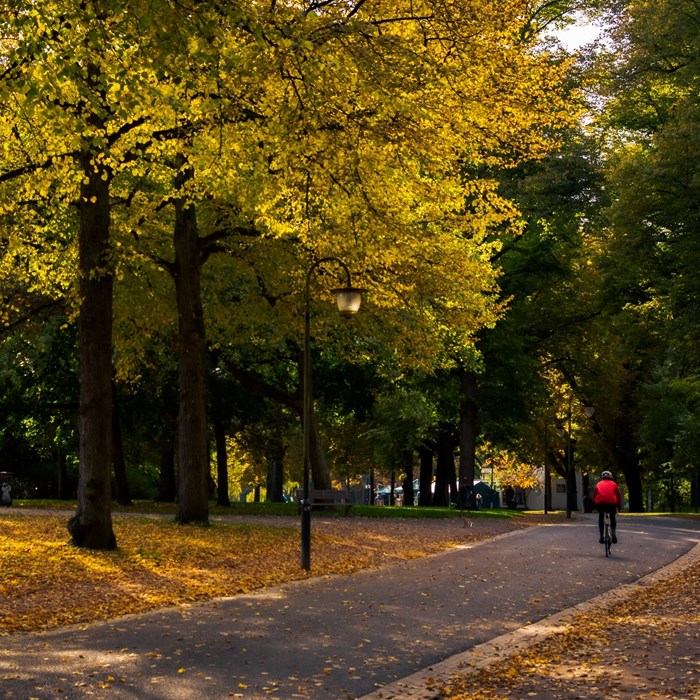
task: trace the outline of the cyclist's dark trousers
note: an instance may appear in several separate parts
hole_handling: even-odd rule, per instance
[[[616,532],[616,506],[613,504],[598,504],[597,507],[599,514],[599,525],[600,537],[603,538],[604,524],[604,516],[605,512],[610,513],[611,525],[612,534]]]

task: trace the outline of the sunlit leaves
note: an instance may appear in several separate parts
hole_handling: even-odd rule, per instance
[[[101,619],[220,596],[232,595],[304,577],[305,573],[299,566],[299,537],[297,527],[289,526],[215,522],[211,527],[186,528],[164,520],[150,520],[129,516],[115,518],[115,530],[121,547],[117,552],[88,551],[68,545],[63,516],[4,514],[0,526],[0,592],[5,603],[0,611],[0,634],[40,629]],[[313,574],[346,573],[392,560],[413,558],[443,550],[465,539],[478,539],[488,535],[489,529],[457,527],[451,534],[427,524],[412,528],[403,523],[393,523],[347,526],[340,520],[317,525],[314,534]]]
[[[586,697],[692,697],[695,692],[697,628],[700,618],[697,589],[700,578],[700,567],[695,563],[670,579],[635,588],[632,598],[575,616],[568,626],[523,651],[509,655],[506,649],[502,657],[476,671],[456,674],[442,696],[451,700],[487,700],[515,697],[538,697],[544,687],[551,698]]]
[[[291,256],[312,259],[333,252],[351,260],[366,284],[383,291],[373,297],[386,310],[405,307],[431,344],[421,349],[415,331],[405,332],[402,315],[388,312],[388,327],[414,342],[413,362],[435,356],[449,329],[456,348],[498,317],[496,275],[491,266],[488,236],[501,227],[515,225],[518,213],[496,197],[493,183],[464,177],[463,164],[507,166],[526,158],[538,158],[553,146],[552,128],[572,118],[561,84],[567,68],[519,41],[529,7],[519,0],[485,3],[475,0],[461,4],[368,2],[350,19],[346,3],[328,2],[320,11],[300,16],[297,9],[280,3],[268,17],[257,5],[212,9],[184,17],[179,32],[166,32],[167,3],[151,3],[146,12],[123,12],[122,3],[113,0],[99,17],[64,1],[6,17],[12,66],[4,83],[14,129],[9,163],[33,162],[36,176],[19,181],[25,199],[50,197],[64,207],[75,199],[77,185],[72,156],[88,143],[96,152],[95,161],[112,180],[114,265],[129,264],[129,254],[168,258],[162,223],[175,172],[167,160],[182,152],[197,174],[188,186],[188,198],[217,213],[210,223],[288,240],[301,247],[288,253],[231,239],[226,247],[251,261]],[[285,295],[299,286],[300,275],[285,264],[275,266],[287,272]],[[275,281],[258,270],[268,289]],[[27,95],[27,87],[41,86],[35,95]]]
[[[537,489],[541,483],[541,470],[539,466],[522,460],[516,454],[502,449],[498,450],[489,443],[482,443],[480,450],[483,468],[489,470],[493,475],[495,483],[502,489],[508,488],[519,489],[527,492],[532,489]]]

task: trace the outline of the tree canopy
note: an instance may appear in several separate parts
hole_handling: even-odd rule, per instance
[[[452,370],[479,374],[479,422],[485,438],[509,451],[520,445],[519,460],[537,459],[537,420],[553,402],[562,421],[568,397],[598,405],[588,438],[600,441],[598,459],[616,460],[641,499],[639,455],[659,453],[648,407],[659,386],[674,386],[672,420],[678,456],[692,454],[697,362],[695,290],[697,118],[697,9],[685,0],[664,0],[664,21],[658,23],[652,3],[616,3],[607,15],[615,51],[599,50],[596,65],[580,63],[537,37],[581,7],[602,13],[601,3],[461,0],[258,2],[11,0],[0,18],[0,315],[6,339],[27,336],[32,320],[53,317],[66,332],[77,327],[80,374],[80,483],[74,539],[92,546],[114,546],[109,514],[115,400],[145,391],[165,397],[179,367],[179,520],[206,520],[209,470],[207,413],[208,371],[277,405],[276,411],[225,410],[217,398],[218,428],[247,430],[279,410],[300,414],[300,360],[306,270],[319,259],[340,257],[366,292],[362,312],[350,323],[337,323],[325,294],[339,282],[332,268],[318,270],[312,288],[314,360],[329,378],[352,374],[368,389],[368,403],[340,398],[341,380],[319,389],[319,400],[337,408],[335,446],[351,425],[377,437],[376,454],[394,451],[398,440],[413,448],[459,426],[465,404]],[[594,84],[599,101],[584,120],[583,87]],[[278,452],[293,437],[255,428]],[[160,434],[174,415],[164,398],[153,430]],[[391,410],[419,391],[426,410]],[[46,334],[65,353],[70,344]],[[320,461],[313,477],[328,479]]]

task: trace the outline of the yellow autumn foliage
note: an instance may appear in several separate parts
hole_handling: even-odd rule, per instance
[[[564,83],[570,66],[523,41],[521,31],[532,11],[527,0],[413,0],[369,0],[357,6],[334,0],[302,12],[299,3],[276,2],[269,10],[254,1],[203,8],[196,15],[182,11],[177,33],[164,28],[176,20],[172,3],[136,0],[125,13],[119,0],[108,1],[100,17],[71,0],[52,0],[2,18],[3,47],[22,70],[6,72],[0,82],[0,179],[14,172],[18,175],[0,183],[0,232],[16,244],[20,261],[37,261],[24,272],[14,256],[0,255],[0,272],[12,287],[38,289],[51,298],[75,295],[75,209],[82,177],[79,154],[90,145],[97,164],[110,179],[111,251],[106,263],[117,273],[116,363],[119,377],[136,377],[146,357],[144,343],[173,329],[172,290],[156,260],[172,260],[170,201],[181,157],[194,174],[180,195],[197,205],[202,238],[229,230],[220,246],[231,258],[210,265],[205,282],[211,342],[233,344],[300,332],[304,272],[310,261],[333,254],[346,260],[368,292],[361,332],[388,346],[407,364],[429,367],[446,363],[504,312],[498,297],[498,270],[492,262],[501,232],[519,228],[519,211],[498,193],[498,171],[542,156],[557,146],[555,132],[578,117]],[[8,296],[1,312],[6,323],[15,313]]]

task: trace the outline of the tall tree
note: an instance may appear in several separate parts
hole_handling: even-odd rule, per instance
[[[695,389],[698,373],[697,339],[700,317],[692,300],[698,293],[696,268],[700,257],[699,239],[700,221],[697,210],[700,103],[698,99],[700,15],[696,4],[687,0],[666,0],[662,3],[620,2],[611,18],[613,41],[626,49],[623,53],[602,57],[607,103],[599,122],[608,132],[607,186],[611,195],[603,261],[611,310],[617,308],[609,323],[626,330],[623,341],[628,350],[621,368],[627,387],[619,416],[625,417],[627,440],[623,447],[622,471],[657,469],[675,458],[667,453],[670,444],[678,449],[681,469],[688,474],[684,444],[693,444],[685,418],[696,411]],[[670,433],[660,439],[653,420],[660,381],[667,384],[669,396],[679,397],[678,388],[685,387],[687,402],[673,422],[663,421]],[[636,510],[644,506],[640,482],[633,495]]]
[[[8,57],[2,85],[10,146],[0,178],[9,184],[12,172],[16,190],[4,189],[3,203],[49,200],[69,219],[76,200],[80,251],[81,325],[85,417],[78,538],[92,546],[114,546],[109,516],[110,410],[107,357],[112,331],[112,288],[129,253],[172,262],[180,253],[165,245],[164,232],[183,223],[165,204],[181,200],[183,218],[196,217],[199,250],[215,242],[235,260],[241,277],[228,287],[241,313],[227,329],[227,343],[248,342],[247,328],[280,322],[299,338],[304,272],[315,260],[332,254],[346,259],[368,287],[382,290],[357,328],[366,335],[365,351],[387,338],[406,366],[449,367],[458,348],[473,345],[475,334],[502,312],[495,293],[497,274],[489,258],[497,244],[490,233],[515,221],[515,210],[498,194],[495,179],[478,173],[482,165],[508,167],[548,152],[552,125],[572,119],[560,84],[567,67],[521,40],[531,9],[525,0],[462,3],[374,1],[260,5],[256,2],[229,5],[198,3],[197,10],[164,0],[137,5],[116,0],[58,1],[41,4],[16,2],[2,19]],[[207,515],[200,484],[203,439],[190,435],[193,459],[179,455],[193,472],[197,505],[183,519]],[[260,298],[269,304],[261,325],[243,319],[248,299],[260,309]],[[179,155],[188,178],[185,192],[179,192],[171,166]],[[317,323],[315,333],[320,342],[329,337],[331,325]],[[336,280],[321,276],[318,289],[335,286]],[[200,434],[207,425],[198,414],[192,428]],[[39,242],[49,227],[37,228]],[[178,32],[167,31],[177,17]],[[205,361],[197,346],[197,364]]]
[[[391,338],[408,363],[450,362],[443,345],[471,344],[473,331],[500,312],[493,300],[494,272],[484,251],[492,245],[483,232],[513,217],[513,210],[496,195],[492,179],[464,178],[463,160],[509,162],[541,155],[549,145],[545,133],[553,118],[568,119],[556,86],[565,68],[542,55],[534,56],[522,42],[511,43],[522,26],[526,5],[520,3],[510,25],[502,31],[498,19],[514,9],[506,3],[480,15],[460,14],[456,21],[441,3],[426,3],[424,9],[373,3],[330,3],[303,13],[275,4],[268,13],[240,14],[233,8],[224,23],[209,22],[210,41],[193,41],[180,69],[171,59],[171,70],[189,78],[169,86],[181,97],[168,100],[176,121],[197,125],[197,136],[186,155],[194,176],[190,199],[209,222],[202,230],[202,243],[216,235],[218,247],[237,261],[226,268],[239,278],[229,283],[223,297],[235,300],[237,309],[214,342],[241,342],[260,332],[260,301],[268,301],[265,317],[298,332],[305,268],[322,256],[341,255],[373,288],[383,288],[381,325],[374,313],[360,329]],[[495,59],[503,81],[485,91],[480,61],[495,60],[488,47],[503,44],[506,56]],[[320,449],[313,460],[317,482],[327,482]],[[488,102],[498,114],[469,111],[477,95],[482,106]],[[199,97],[193,103],[176,90],[182,82]],[[332,276],[322,276],[319,288],[338,284]],[[212,72],[193,71],[189,62],[195,56],[194,66],[212,66]],[[314,329],[320,341],[330,332],[319,323]],[[474,69],[469,80],[463,69],[467,55]],[[407,311],[424,332],[405,322]],[[212,260],[212,279],[222,265]],[[530,91],[520,89],[523,78],[533,87]],[[294,342],[288,343],[287,357],[294,356]],[[292,273],[280,279],[280,269]],[[512,106],[503,113],[504,100]]]

